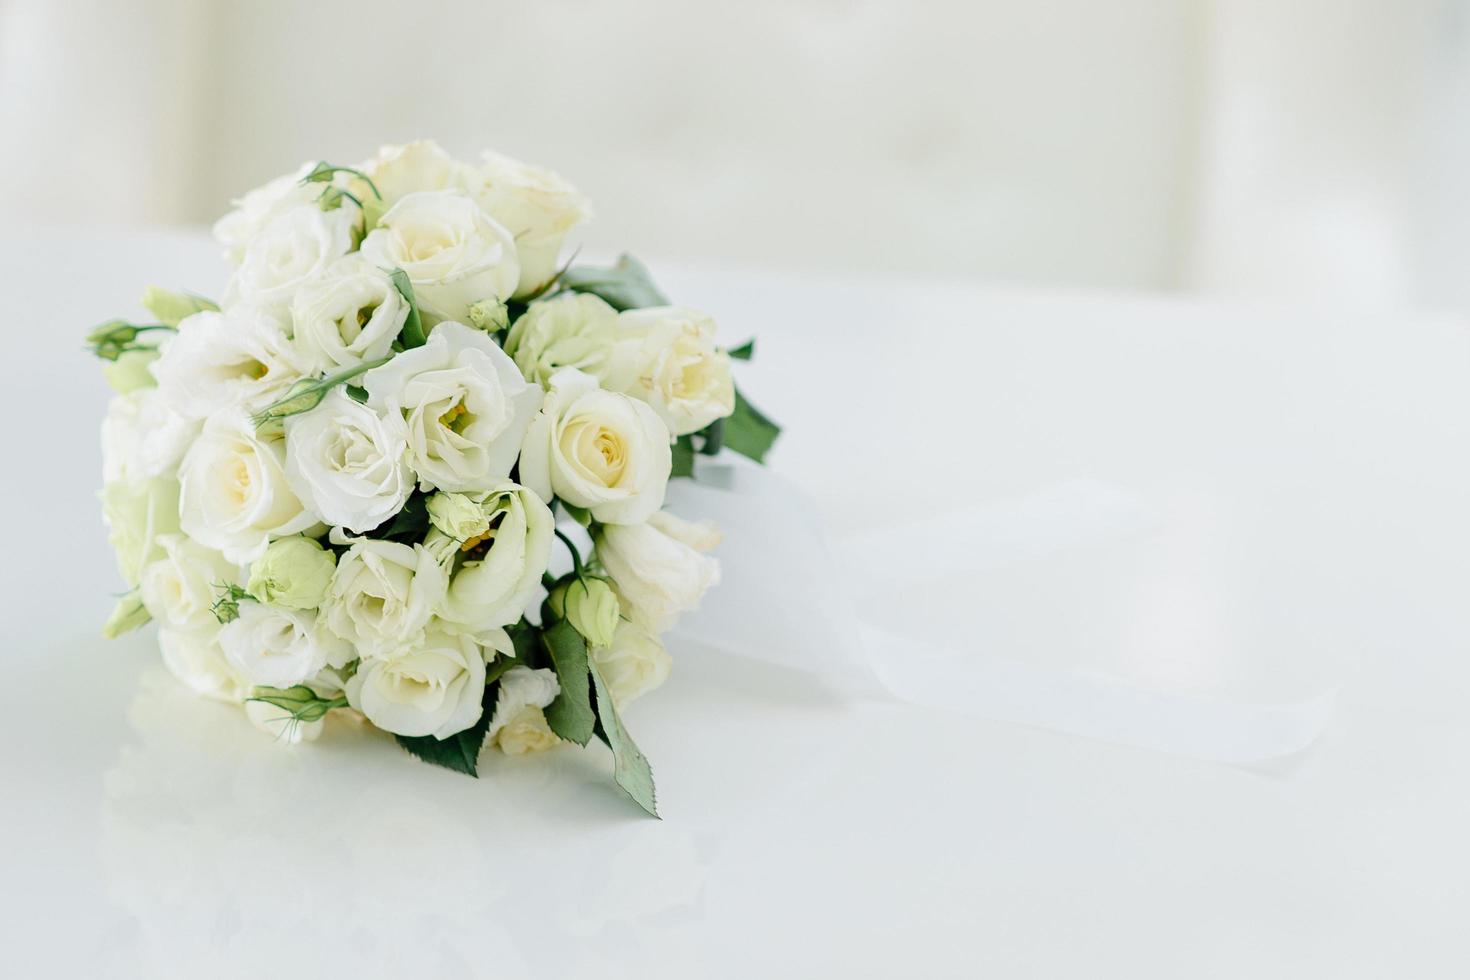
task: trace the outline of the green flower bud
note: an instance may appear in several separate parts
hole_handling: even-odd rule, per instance
[[[492,333],[506,328],[509,323],[509,314],[507,306],[504,302],[492,298],[479,301],[473,304],[468,311],[468,317],[472,325],[479,329]]]
[[[149,286],[140,302],[142,306],[155,316],[160,324],[176,327],[183,319],[202,311],[218,311],[218,305],[209,300],[191,294],[177,293],[158,286]]]
[[[620,610],[617,598],[609,584],[601,578],[587,577],[582,579],[573,579],[556,587],[548,598],[553,611],[565,617],[592,647],[605,647],[611,642],[620,620]]]
[[[155,348],[139,348],[120,353],[116,360],[103,364],[103,374],[109,385],[120,394],[126,394],[139,389],[156,386],[156,381],[149,369],[149,365],[159,357],[159,351]]]
[[[261,602],[302,610],[316,608],[325,596],[335,570],[335,556],[317,541],[308,537],[294,536],[271,541],[264,554],[251,565],[247,591]]]
[[[108,639],[113,639],[147,623],[151,618],[138,593],[134,592],[123,597],[116,605],[103,627],[103,636]]]
[[[489,519],[483,507],[465,494],[441,491],[430,496],[426,504],[431,524],[446,536],[459,543],[484,535],[489,529]]]

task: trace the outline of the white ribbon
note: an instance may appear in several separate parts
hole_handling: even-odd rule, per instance
[[[700,609],[681,618],[675,635],[726,652],[814,674],[853,696],[880,693],[912,703],[1230,764],[1254,764],[1307,749],[1329,722],[1335,691],[1280,705],[1208,699],[1146,688],[1100,674],[1035,665],[981,650],[944,648],[882,629],[863,615],[863,598],[946,576],[995,568],[1073,547],[1108,544],[1159,527],[1160,518],[1127,491],[1092,481],[1068,482],[1015,501],[985,504],[905,526],[864,530],[846,537],[835,550],[825,538],[812,500],[794,484],[763,468],[724,456],[700,462],[699,481],[679,480],[670,484],[669,506],[682,516],[714,519],[727,533],[720,551],[722,582]]]

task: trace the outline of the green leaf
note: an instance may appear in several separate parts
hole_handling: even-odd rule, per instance
[[[427,534],[431,522],[427,507],[427,496],[420,491],[415,490],[398,513],[384,531],[380,534],[374,528],[373,536],[404,543],[411,544],[421,542]]]
[[[589,666],[596,698],[596,708],[603,738],[613,753],[615,768],[615,781],[630,798],[649,814],[657,818],[656,792],[651,768],[646,758],[623,726],[615,705],[594,661]]]
[[[755,350],[755,340],[752,339],[737,347],[732,348],[727,351],[728,356],[733,359],[744,361],[749,361],[753,358]]]
[[[667,305],[667,300],[654,284],[646,268],[636,258],[624,253],[612,267],[572,266],[560,275],[561,288],[597,295],[618,311],[647,307]]]
[[[103,627],[103,636],[108,639],[113,639],[141,626],[150,621],[151,616],[144,606],[139,593],[135,590],[122,597],[118,602]]]
[[[764,462],[764,458],[780,434],[781,428],[768,418],[750,403],[737,388],[735,394],[735,408],[732,414],[724,420],[723,438],[725,446],[758,462]]]
[[[218,305],[210,300],[191,294],[174,292],[157,286],[148,286],[140,304],[156,317],[159,323],[174,328],[184,319],[198,312],[219,310]]]
[[[695,451],[692,438],[687,435],[679,437],[672,446],[672,460],[671,477],[689,477],[693,475]]]
[[[550,656],[561,688],[560,694],[545,710],[547,721],[553,732],[564,739],[585,746],[592,736],[596,718],[591,706],[588,679],[588,660],[585,642],[567,620],[560,620],[541,633],[542,645]]]
[[[284,396],[272,403],[252,417],[253,423],[258,427],[277,420],[309,411],[319,406],[332,388],[345,383],[387,362],[391,357],[382,357],[317,379],[303,379],[295,383]]]
[[[478,758],[491,720],[499,685],[492,682],[486,686],[482,699],[482,712],[475,724],[442,740],[429,736],[394,736],[399,744],[411,754],[426,762],[476,777]]]
[[[394,285],[409,306],[410,311],[400,333],[400,338],[406,349],[422,346],[427,340],[422,324],[422,320],[411,282],[406,272],[400,268],[396,268],[389,274]]]
[[[699,433],[703,440],[698,452],[704,455],[717,455],[722,447],[724,442],[725,419],[721,418],[716,420]]]

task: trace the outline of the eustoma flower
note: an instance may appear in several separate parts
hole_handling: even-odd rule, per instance
[[[539,389],[527,383],[505,352],[483,333],[461,323],[443,322],[434,327],[425,344],[397,355],[389,363],[366,373],[361,381],[368,394],[367,406],[385,416],[398,415],[406,424],[410,464],[423,487],[450,490],[480,490],[510,473],[525,433],[543,398]]]
[[[284,322],[275,313],[257,306],[240,306],[227,313],[207,311],[192,315],[179,323],[177,336],[165,343],[159,360],[151,366],[161,393],[175,411],[188,418],[203,419],[237,405],[251,411],[274,401],[305,374],[308,365],[290,340]]]
[[[472,640],[435,626],[411,642],[377,655],[365,657],[347,686],[348,701],[378,727],[404,736],[432,736],[443,739],[474,724],[481,714],[485,680],[485,663],[479,646]]]
[[[291,309],[291,320],[296,344],[302,356],[316,370],[331,373],[383,358],[388,354],[410,312],[409,303],[392,282],[388,273],[355,253],[339,259],[325,270],[322,276],[304,285],[297,293]]]
[[[355,541],[338,561],[336,572],[320,611],[328,627],[364,655],[380,655],[417,642],[446,594],[447,574],[430,551],[423,547],[366,538]]]
[[[658,634],[670,628],[680,613],[695,608],[705,592],[719,580],[719,562],[705,554],[717,545],[721,537],[712,524],[687,522],[664,511],[651,515],[646,523],[634,525],[608,525],[598,537],[598,553],[625,603],[627,613],[633,621]]]
[[[717,419],[730,415],[734,409],[734,390],[728,355],[714,346],[715,322],[703,313],[684,307],[661,307],[624,311],[619,318],[625,342],[633,343],[631,378],[621,389],[650,404],[675,436],[699,431]]]

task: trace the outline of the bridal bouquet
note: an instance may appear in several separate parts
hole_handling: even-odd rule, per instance
[[[310,163],[247,194],[214,228],[234,268],[220,301],[153,288],[144,295],[147,322],[108,321],[87,338],[116,393],[103,424],[104,512],[127,592],[104,628],[111,637],[156,619],[166,667],[195,692],[239,704],[256,725],[290,742],[317,738],[329,713],[344,712],[384,730],[420,759],[473,775],[484,746],[514,755],[599,738],[611,748],[617,784],[648,813],[656,813],[652,774],[619,713],[668,677],[671,661],[659,637],[719,579],[716,527],[661,510],[669,478],[691,476],[697,455],[729,449],[760,461],[780,431],[734,388],[730,360],[750,357],[752,345],[722,350],[707,314],[669,304],[630,256],[605,269],[557,264],[566,233],[591,217],[587,201],[558,175],[492,153],[469,165],[424,142],[388,148],[357,168]]]

